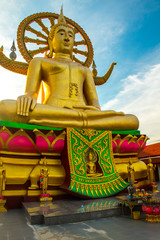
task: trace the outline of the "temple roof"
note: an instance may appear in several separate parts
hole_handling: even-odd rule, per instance
[[[144,149],[138,154],[138,158],[149,157],[156,156],[160,156],[160,141],[159,143],[151,144],[146,146],[145,149]]]

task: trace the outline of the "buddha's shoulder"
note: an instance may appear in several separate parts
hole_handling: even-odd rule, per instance
[[[32,59],[31,62],[32,63],[36,63],[34,64],[38,63],[36,64],[50,63],[54,63],[55,62],[54,59],[45,57],[36,57]]]

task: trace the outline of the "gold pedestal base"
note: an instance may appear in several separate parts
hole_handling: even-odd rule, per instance
[[[54,199],[52,197],[40,197],[40,202],[50,202]]]
[[[156,215],[146,214],[146,221],[151,222],[160,222],[160,215]]]
[[[0,212],[7,212],[7,209],[5,208],[6,200],[4,199],[0,199]]]

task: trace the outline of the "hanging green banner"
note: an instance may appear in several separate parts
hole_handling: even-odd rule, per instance
[[[66,181],[62,187],[76,194],[92,198],[98,198],[107,197],[115,194],[125,189],[128,185],[120,176],[116,169],[113,156],[112,147],[112,135],[111,131],[100,130],[88,129],[79,129],[67,128],[67,147],[69,167],[69,171],[66,172]]]

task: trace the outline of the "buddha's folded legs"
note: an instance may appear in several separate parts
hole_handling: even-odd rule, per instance
[[[29,123],[40,125],[43,125],[53,127],[72,127],[101,129],[116,130],[134,130],[138,129],[139,125],[139,122],[137,117],[133,115],[129,114],[125,115],[123,112],[107,111],[91,111],[89,110],[83,111],[71,109],[56,108],[49,106],[47,106],[48,108],[44,109],[38,114],[38,110],[38,109],[42,108],[43,105],[37,105],[37,108],[31,113]],[[48,112],[49,108],[50,108],[49,114]]]
[[[106,114],[106,117],[98,118],[93,119],[93,117],[88,116],[88,127],[91,128],[99,129],[114,130],[137,130],[139,126],[139,121],[137,117],[133,115],[129,114],[123,115],[114,114],[116,115],[109,117],[108,118]],[[102,113],[106,113],[105,111],[103,112],[99,112]]]
[[[96,111],[86,110],[86,111],[70,109],[61,108],[45,105],[37,104],[34,110],[30,112],[29,117],[17,115],[16,110],[16,101],[12,100],[6,100],[1,102],[0,103],[0,120],[11,121],[15,122],[28,123],[46,126],[55,127],[61,127],[66,128],[66,127],[89,128],[99,129],[118,130],[131,130],[138,129],[139,123],[137,117],[129,114],[127,115],[121,112],[109,111]]]

